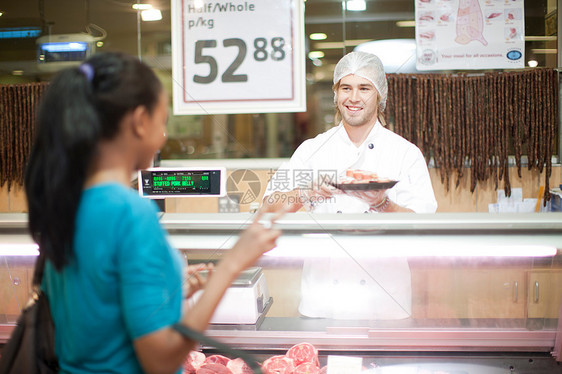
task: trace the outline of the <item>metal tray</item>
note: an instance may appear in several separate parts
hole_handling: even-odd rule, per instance
[[[348,191],[355,190],[363,191],[374,190],[384,190],[392,188],[399,181],[389,181],[387,182],[378,182],[358,183],[336,184],[331,184],[335,187],[343,191],[350,190]]]

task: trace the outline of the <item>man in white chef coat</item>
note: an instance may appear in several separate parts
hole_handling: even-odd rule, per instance
[[[336,120],[339,125],[301,144],[288,162],[283,164],[269,182],[264,198],[265,209],[285,205],[291,211],[296,211],[304,206],[307,211],[318,213],[378,213],[401,212],[435,213],[437,206],[425,160],[420,150],[413,144],[383,126],[382,114],[386,105],[388,86],[382,63],[377,56],[364,52],[351,52],[343,57],[336,66],[334,73],[334,99],[337,111]],[[411,284],[409,267],[405,258],[356,259],[347,257],[312,259],[305,261],[301,289],[300,313],[306,316],[342,319],[397,319],[410,317],[411,311]],[[375,173],[382,178],[399,181],[395,186],[387,190],[343,192],[331,186],[329,182],[336,182],[344,177],[347,169],[358,169]]]

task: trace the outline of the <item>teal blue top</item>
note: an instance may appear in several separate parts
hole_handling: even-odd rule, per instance
[[[158,211],[154,201],[143,199],[133,190],[116,183],[96,185],[83,192],[77,213],[73,251],[74,255],[70,263],[59,272],[47,261],[42,286],[49,298],[56,334],[56,350],[62,372],[83,373],[97,372],[112,373],[138,373],[142,371],[133,346],[133,340],[179,321],[183,296],[182,287],[182,260],[178,252],[170,246],[165,232],[158,221]]]

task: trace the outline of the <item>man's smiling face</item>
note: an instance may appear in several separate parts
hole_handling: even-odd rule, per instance
[[[354,126],[361,126],[373,124],[376,121],[378,112],[379,96],[378,92],[372,83],[367,79],[351,74],[344,77],[340,80],[339,85],[336,92],[337,96],[336,104],[342,116],[343,121],[345,125]]]

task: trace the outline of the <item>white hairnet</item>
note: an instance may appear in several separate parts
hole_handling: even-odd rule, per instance
[[[386,105],[388,90],[387,80],[381,60],[376,55],[365,52],[358,51],[349,53],[342,58],[337,64],[334,71],[334,76],[333,81],[335,85],[338,82],[344,77],[351,74],[367,79],[372,83],[379,93],[381,97],[379,104],[379,110],[382,111],[385,109]]]

